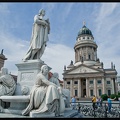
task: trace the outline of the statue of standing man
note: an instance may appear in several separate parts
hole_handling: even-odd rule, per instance
[[[45,15],[45,10],[41,9],[43,10],[40,10],[38,15],[35,15],[34,20],[33,26],[31,39],[29,48],[27,52],[27,53],[23,59],[23,61],[36,59],[40,59],[44,52],[46,45],[46,44],[49,39],[48,40],[48,35],[50,32],[50,26],[49,19],[44,20],[43,18]]]

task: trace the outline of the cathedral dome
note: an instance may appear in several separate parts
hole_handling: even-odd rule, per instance
[[[93,36],[91,30],[90,30],[84,25],[80,30],[78,33],[78,36],[83,35],[89,35]]]

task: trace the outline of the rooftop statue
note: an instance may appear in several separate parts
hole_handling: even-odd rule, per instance
[[[38,15],[35,15],[34,20],[33,26],[31,39],[29,48],[27,52],[27,53],[23,59],[23,61],[36,59],[40,59],[44,52],[46,45],[46,44],[49,39],[48,40],[48,35],[50,32],[50,26],[49,19],[44,20],[43,17],[45,16],[45,12],[42,8],[42,10],[40,10]]]
[[[14,91],[15,91],[16,85],[14,78],[10,75],[8,73],[8,69],[7,68],[3,68],[2,66],[1,70],[0,81],[0,96],[7,95],[13,95]]]

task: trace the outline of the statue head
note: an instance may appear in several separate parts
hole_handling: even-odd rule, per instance
[[[45,10],[41,9],[40,11],[39,9],[39,15],[41,16],[45,16]]]
[[[42,65],[41,70],[41,71],[44,75],[48,74],[48,66],[46,65]]]
[[[4,75],[8,74],[8,69],[3,67],[1,69],[1,74]]]
[[[54,74],[53,72],[53,77],[58,78],[59,78],[59,75],[56,71]]]

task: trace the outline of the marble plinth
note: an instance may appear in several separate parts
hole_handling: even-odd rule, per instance
[[[41,66],[45,64],[42,60],[35,59],[37,60],[28,60],[24,62],[22,61],[21,63],[17,64],[16,65],[18,69],[18,70],[17,85],[15,93],[15,95],[20,95],[22,94],[21,90],[22,86],[27,86],[29,88],[29,92],[27,93],[28,95],[35,82],[35,79],[37,75],[41,68]],[[48,65],[49,70],[51,69]]]
[[[55,113],[48,113],[50,112],[42,113],[37,113],[33,111],[30,112],[30,117],[33,118],[54,118],[55,117]]]

